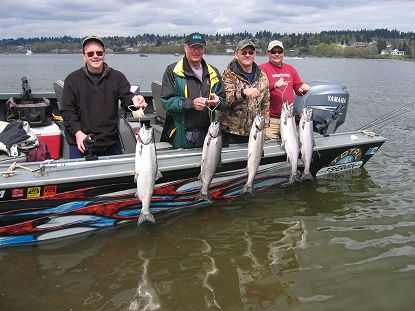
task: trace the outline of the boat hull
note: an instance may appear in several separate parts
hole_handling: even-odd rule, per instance
[[[69,160],[53,161],[47,164],[43,163],[26,164],[29,169],[36,169],[43,165],[36,173],[23,170],[10,177],[0,177],[0,246],[31,244],[74,236],[80,234],[90,233],[134,221],[140,216],[141,202],[135,197],[136,187],[134,180],[134,156],[127,155],[101,158],[97,161]],[[201,182],[198,178],[200,170],[201,149],[158,151],[158,161],[163,177],[158,180],[153,195],[150,209],[157,221],[157,215],[164,214],[186,208],[196,208],[210,204],[205,201],[195,201],[201,187]],[[369,136],[359,132],[316,137],[316,145],[310,170],[315,177],[346,171],[361,167],[374,155],[386,139],[380,136]],[[213,201],[238,197],[247,177],[246,168],[247,150],[245,145],[236,145],[224,149],[222,153],[222,163],[211,184],[210,191]],[[261,192],[277,185],[282,185],[288,182],[290,167],[279,141],[265,141],[263,158],[254,182],[255,192]],[[5,171],[7,167],[0,164],[0,171]]]

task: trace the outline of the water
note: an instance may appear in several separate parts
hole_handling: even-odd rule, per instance
[[[0,310],[200,310],[412,310],[415,299],[415,232],[414,183],[415,161],[413,156],[415,127],[412,114],[384,128],[380,132],[389,139],[363,169],[299,185],[276,188],[269,192],[217,203],[210,207],[181,212],[157,219],[157,225],[137,228],[134,224],[88,237],[40,246],[0,249]],[[296,66],[305,81],[317,79],[335,80],[347,86],[351,94],[347,119],[340,131],[352,130],[396,108],[414,102],[411,90],[415,75],[415,62],[344,59],[326,59],[308,58],[286,60]],[[61,79],[81,65],[81,55],[0,55],[0,91],[19,91],[20,76],[27,75],[34,91],[52,91],[52,82]],[[175,56],[157,55],[141,58],[136,55],[109,55],[107,60],[110,65],[124,72],[132,83],[139,83],[144,90],[149,90],[151,80],[160,80],[166,65],[180,58]],[[222,70],[231,57],[208,55],[207,59]],[[265,57],[258,57],[258,63],[265,61]]]

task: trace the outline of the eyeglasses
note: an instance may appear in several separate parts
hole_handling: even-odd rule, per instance
[[[271,54],[283,54],[284,52],[284,50],[272,50],[268,52]]]
[[[98,57],[103,56],[104,52],[102,51],[92,51],[84,53],[89,57],[93,57],[95,53]]]
[[[245,51],[241,51],[241,53],[244,57],[245,56],[248,54],[252,56],[253,54],[254,56],[255,51],[249,50],[250,51],[243,50]]]

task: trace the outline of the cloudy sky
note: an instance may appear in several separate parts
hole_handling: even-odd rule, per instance
[[[67,35],[79,38],[93,33],[102,36],[133,36],[144,33],[181,35],[195,31],[210,34],[240,32],[246,31],[252,33],[263,30],[279,33],[290,33],[319,32],[325,30],[354,30],[384,28],[395,29],[405,32],[415,31],[415,0],[311,0],[281,1],[263,0],[259,1],[231,0],[214,1],[190,0],[99,0],[95,1],[77,0],[0,0],[0,39],[23,37],[54,37]]]

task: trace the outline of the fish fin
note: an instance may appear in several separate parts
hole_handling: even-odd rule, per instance
[[[253,137],[256,141],[257,138],[257,133],[256,131]]]
[[[254,196],[255,196],[254,192],[255,192],[253,187],[252,186],[248,186],[246,183],[243,188],[241,190],[241,194],[245,193],[249,193],[253,195]]]
[[[137,225],[139,225],[146,221],[151,222],[154,224],[155,223],[155,219],[151,212],[146,212],[148,213],[140,213],[140,215],[137,222]]]
[[[137,171],[134,176],[134,182],[137,182],[137,179],[139,174]]]
[[[163,177],[162,172],[161,174],[160,170],[157,170],[156,176],[156,180],[158,180],[158,179]]]
[[[222,159],[220,154],[219,158],[218,167],[221,167],[222,165]]]

